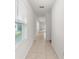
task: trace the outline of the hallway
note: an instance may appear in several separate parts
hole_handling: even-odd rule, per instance
[[[44,40],[43,33],[39,33],[36,38],[36,40],[34,40],[33,44],[29,52],[28,51],[28,56],[27,54],[26,59],[57,59],[57,57],[51,45],[48,41]]]
[[[16,56],[15,54],[15,59],[64,59],[64,10],[63,6],[64,6],[63,2],[65,1],[61,0],[56,0],[58,1],[52,0],[15,0],[16,3],[15,4],[16,7],[14,8],[16,9],[15,12],[15,52]]]

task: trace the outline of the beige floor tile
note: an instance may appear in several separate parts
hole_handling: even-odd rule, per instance
[[[43,33],[41,33],[37,35],[36,39],[33,44],[27,56],[26,55],[26,59],[57,59],[57,57],[50,43],[49,42],[49,41],[44,40]]]

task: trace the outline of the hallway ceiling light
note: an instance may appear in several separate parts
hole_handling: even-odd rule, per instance
[[[40,8],[44,8],[44,6],[40,6]]]

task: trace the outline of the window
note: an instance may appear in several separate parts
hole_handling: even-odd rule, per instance
[[[16,43],[22,40],[22,32],[23,28],[22,30],[23,24],[22,23],[16,22],[15,22],[15,41]]]

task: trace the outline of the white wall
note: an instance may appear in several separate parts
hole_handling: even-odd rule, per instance
[[[24,40],[23,40],[19,44],[16,44],[15,54],[16,53],[15,56],[16,59],[25,59],[25,57],[27,54],[30,48],[32,45],[34,39],[35,39],[36,30],[35,29],[36,29],[36,24],[35,24],[35,16],[32,9],[31,9],[30,5],[29,5],[27,0],[19,0],[19,10],[18,10],[18,16],[17,13],[16,13],[16,18],[19,17],[20,19],[21,20],[23,21],[26,22],[27,19],[27,24],[26,25],[27,25],[27,28],[26,27],[27,31],[26,31],[27,33],[25,33],[26,35],[23,36],[28,38],[24,38]],[[16,9],[16,12],[17,12],[17,9]],[[17,6],[17,3],[16,6]],[[17,0],[16,0],[17,1]],[[16,7],[17,8],[17,7]]]
[[[64,7],[63,8],[64,4],[63,0],[56,0],[55,4],[52,9],[52,44],[54,47],[57,54],[59,58],[60,59],[65,59],[63,58],[64,50],[64,9],[63,11]]]
[[[37,21],[37,34],[39,31],[39,21]]]
[[[41,18],[40,16],[38,22],[39,20],[39,30],[40,32],[44,32],[46,29],[46,17],[45,16],[41,16]]]
[[[51,20],[52,20],[51,16],[51,12],[48,12],[46,15],[46,38],[47,40],[51,40],[51,24],[52,26],[51,22],[52,24]]]

